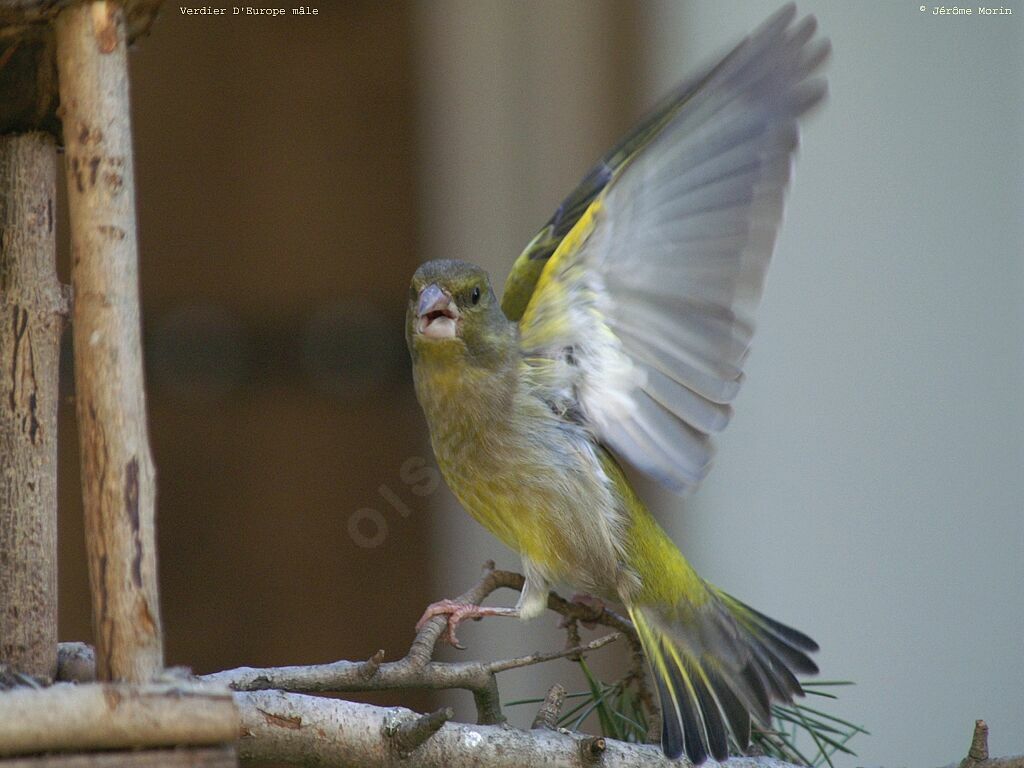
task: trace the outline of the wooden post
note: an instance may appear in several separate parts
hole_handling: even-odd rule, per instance
[[[56,22],[57,60],[70,210],[76,395],[93,618],[99,680],[148,681],[164,666],[158,591],[155,540],[155,474],[148,441],[141,346],[136,222],[124,9],[117,3],[100,0],[73,5],[61,11]]]
[[[98,678],[115,683],[22,687],[0,693],[0,756],[23,755],[0,763],[37,768],[82,768],[174,765],[225,768],[237,764],[233,742],[239,734],[239,714],[231,693],[164,674],[155,549],[155,480],[147,433],[141,343],[135,204],[125,36],[146,32],[160,0],[128,0],[124,3],[71,0],[0,0],[0,37],[14,41],[0,57],[0,92],[26,95],[13,105],[0,98],[0,129],[11,131],[52,127],[59,116],[65,144],[71,228],[76,397]],[[91,657],[83,645],[68,651],[59,670],[56,638],[55,465],[58,342],[65,302],[54,271],[55,141],[42,133],[0,139],[0,662],[37,675],[92,678]],[[51,39],[55,39],[61,108],[54,112]],[[80,754],[52,754],[55,750],[86,751]]]
[[[57,668],[57,493],[57,422],[59,342],[66,309],[56,273],[55,205],[56,185],[56,154],[54,138],[41,132],[0,137],[0,379],[0,662],[23,673],[53,678]]]
[[[0,758],[11,755],[104,749],[126,749],[223,744],[234,741],[240,733],[240,716],[231,692],[226,689],[181,680],[176,682],[142,685],[118,683],[59,684],[42,689],[19,688],[0,694]],[[133,755],[128,755],[124,765],[133,765]]]

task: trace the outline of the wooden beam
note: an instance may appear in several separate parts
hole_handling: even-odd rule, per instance
[[[240,731],[240,716],[230,693],[224,688],[182,681],[174,683],[141,685],[113,683],[99,684],[58,684],[42,689],[19,688],[0,693],[0,754],[9,756],[36,753],[223,744],[236,740]]]

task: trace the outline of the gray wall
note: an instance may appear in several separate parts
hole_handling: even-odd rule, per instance
[[[989,721],[993,754],[1024,752],[1024,322],[1024,217],[1021,210],[1024,7],[1011,16],[935,17],[914,3],[804,2],[834,42],[830,102],[806,127],[801,156],[734,422],[722,437],[716,467],[700,490],[684,502],[659,495],[660,515],[703,575],[771,614],[810,632],[821,644],[823,676],[857,680],[834,709],[873,731],[841,765],[944,765],[965,755],[975,717]],[[614,118],[592,106],[601,96],[603,49],[579,24],[589,4],[451,4],[425,6],[422,55],[429,66],[424,159],[435,166],[427,178],[426,256],[451,255],[474,259],[502,276],[516,251],[597,153],[596,138]],[[700,61],[730,45],[776,7],[776,1],[651,2],[639,8],[639,87],[649,101]],[[436,516],[437,546],[449,556],[438,577],[442,594],[462,589],[486,556],[513,567],[517,561],[448,501]],[[464,632],[474,655],[523,652],[543,644],[553,621],[541,618],[525,629],[491,620]],[[534,692],[555,672],[503,682],[504,693]],[[576,125],[541,120],[554,113],[551,99],[563,99],[564,113],[586,118]]]
[[[918,3],[804,2],[833,41],[829,104],[807,125],[792,192],[734,422],[722,437],[716,467],[675,524],[676,537],[704,575],[813,634],[820,643],[823,675],[856,680],[857,688],[843,691],[838,709],[873,732],[859,743],[860,765],[941,765],[964,754],[975,717],[988,720],[993,753],[1024,752],[1024,273],[1022,94],[1024,82],[1024,7],[1011,17],[940,17],[920,12]],[[776,2],[661,3],[651,7],[651,95],[671,83],[687,66],[753,27]]]

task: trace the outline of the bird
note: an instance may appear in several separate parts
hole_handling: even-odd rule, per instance
[[[672,760],[684,754],[696,765],[729,757],[729,733],[742,750],[749,745],[752,719],[769,728],[772,701],[789,702],[804,694],[797,674],[815,674],[812,638],[753,609],[700,577],[652,515],[628,479],[627,467],[681,494],[694,490],[711,466],[713,439],[729,422],[754,330],[754,317],[776,237],[799,138],[798,122],[827,95],[822,69],[831,49],[812,15],[800,18],[791,3],[780,9],[718,61],[680,84],[595,165],[515,260],[500,302],[484,269],[464,261],[445,259],[423,262],[411,279],[405,326],[415,391],[426,420],[433,452],[447,484],[470,515],[521,556],[525,584],[515,607],[484,607],[443,600],[429,607],[417,626],[438,615],[447,617],[446,639],[458,646],[455,629],[461,620],[486,616],[535,617],[545,610],[550,589],[561,584],[624,607],[644,651],[661,706],[661,750]]]

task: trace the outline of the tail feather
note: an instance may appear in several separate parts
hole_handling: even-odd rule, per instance
[[[751,728],[751,723],[749,711],[721,676],[714,669],[708,668],[705,672],[708,679],[709,685],[725,715],[729,728],[737,744],[745,745],[749,743]]]
[[[727,741],[722,721],[706,716],[697,695],[693,680],[682,657],[666,636],[645,621],[640,611],[632,617],[651,666],[662,712],[662,745],[665,755],[671,759],[679,758],[685,749],[688,758],[697,766],[708,758],[707,744],[719,745]],[[722,754],[714,754],[716,761],[727,757],[727,747]]]
[[[736,599],[722,592],[717,592],[719,596],[743,625],[777,656],[785,660],[787,666],[803,674],[815,674],[819,671],[817,665],[806,655],[819,650],[818,644],[806,635],[765,615]]]
[[[760,626],[796,649],[812,652],[817,652],[820,648],[815,641],[803,633],[770,617],[729,595],[719,592],[718,594],[739,608]]]
[[[691,676],[697,699],[698,707],[704,718],[709,750],[716,760],[720,761],[728,756],[728,744],[727,733],[719,705],[715,700],[709,685],[698,668],[698,674]]]
[[[684,743],[671,747],[677,757],[684,747],[693,755],[688,755],[695,764],[706,760],[708,755],[705,745],[705,737],[698,707],[694,706],[695,700],[692,683],[683,666],[678,663],[678,659],[674,659],[667,665],[668,679],[672,690],[659,694],[664,699],[666,693],[673,694],[674,715],[681,720]]]
[[[686,603],[668,607],[648,605],[631,606],[628,610],[646,654],[662,708],[662,748],[667,757],[674,759],[684,753],[697,766],[710,755],[720,762],[728,758],[728,732],[743,750],[749,744],[751,717],[770,727],[772,701],[790,702],[804,692],[794,672],[817,672],[817,668],[806,654],[817,649],[817,645],[805,635],[759,613],[709,585],[708,599],[699,605]]]
[[[757,669],[762,671],[762,676],[767,685],[769,697],[775,700],[786,700],[789,696],[790,692],[801,688],[794,674],[782,663],[780,659],[759,641],[755,640],[750,644],[757,660]]]
[[[745,664],[734,684],[739,683],[745,686],[745,690],[741,687],[739,693],[747,693],[747,698],[752,700],[751,712],[762,725],[770,723],[770,709],[771,695],[769,691],[771,684],[769,676],[763,666],[752,661]]]
[[[655,673],[654,678],[659,697],[659,703],[662,714],[661,743],[664,754],[670,759],[676,759],[681,756],[687,743],[684,739],[683,720],[678,704],[678,699],[668,685],[667,673],[663,676]],[[695,757],[690,755],[690,759],[695,761]]]

